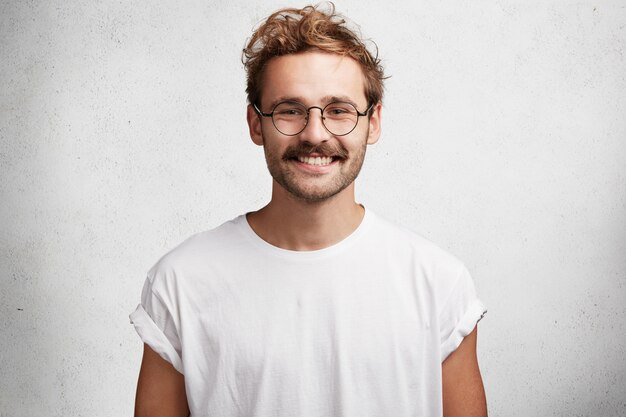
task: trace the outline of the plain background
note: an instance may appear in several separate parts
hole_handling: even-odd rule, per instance
[[[353,0],[337,2],[337,9],[359,24],[365,37],[375,39],[388,74],[381,141],[370,148],[357,186],[358,200],[380,214],[416,230],[464,260],[489,311],[480,325],[479,352],[491,416],[626,416],[626,4],[622,1],[492,1],[392,2]],[[270,186],[262,151],[249,140],[245,120],[244,73],[239,54],[253,27],[271,12],[287,4],[281,1],[153,1],[0,1],[0,298],[0,416],[131,416],[142,345],[127,317],[138,301],[146,271],[164,253],[191,234],[214,226],[268,202]]]

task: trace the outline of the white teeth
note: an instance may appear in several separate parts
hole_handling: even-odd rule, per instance
[[[301,162],[306,164],[318,166],[322,166],[330,164],[332,161],[332,157],[315,157],[299,156],[298,159]]]

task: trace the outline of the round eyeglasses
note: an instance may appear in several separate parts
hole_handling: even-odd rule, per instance
[[[289,136],[295,136],[302,132],[307,126],[311,109],[319,109],[321,113],[322,122],[327,131],[336,136],[344,136],[352,132],[358,124],[359,117],[366,116],[373,106],[373,104],[368,107],[364,112],[359,112],[353,104],[346,102],[331,102],[322,108],[317,106],[306,107],[301,103],[294,101],[284,101],[275,105],[271,112],[267,113],[262,112],[255,104],[253,105],[256,112],[263,117],[270,117],[275,128],[284,135]]]

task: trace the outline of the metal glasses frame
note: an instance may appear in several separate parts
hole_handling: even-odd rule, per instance
[[[273,126],[281,133],[286,136],[296,136],[306,129],[309,119],[311,109],[319,109],[320,111],[323,126],[328,132],[335,136],[345,136],[351,133],[356,127],[358,125],[359,117],[363,117],[367,115],[373,107],[373,103],[363,112],[359,112],[357,108],[352,103],[340,101],[332,102],[323,107],[313,106],[306,108],[301,102],[287,100],[277,103],[273,108],[271,112],[267,113],[262,112],[257,106],[256,104],[252,104],[255,110],[261,117],[271,117]],[[351,105],[355,110],[357,114],[357,119],[352,129],[346,133],[342,134],[336,134],[329,129],[324,122],[324,110],[329,106],[338,103],[343,103]],[[280,105],[286,103],[292,103],[300,105],[306,110],[305,123],[301,130],[293,134],[288,134],[284,133],[277,127],[273,117],[275,109]]]

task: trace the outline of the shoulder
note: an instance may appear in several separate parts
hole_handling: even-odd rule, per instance
[[[441,361],[459,346],[464,337],[468,335],[486,312],[482,303],[478,300],[472,278],[464,263],[457,257],[425,237],[407,228],[377,216],[373,229],[371,245],[377,245],[377,250],[388,269],[394,272],[399,271],[409,277],[411,285],[408,291],[414,291],[421,307],[429,310],[434,329],[438,329],[441,340]]]
[[[376,252],[391,269],[400,269],[408,272],[412,277],[425,284],[433,298],[440,301],[446,298],[460,282],[472,279],[464,263],[456,256],[427,238],[412,230],[380,216],[376,215],[374,221],[371,235],[374,240],[370,243],[376,246]]]
[[[148,271],[148,277],[149,281],[178,280],[184,276],[193,275],[210,267],[211,263],[221,260],[228,254],[237,253],[237,248],[245,244],[245,236],[241,231],[241,223],[243,219],[243,214],[220,225],[216,228],[197,233],[189,237],[161,257]]]
[[[373,214],[373,238],[378,241],[381,247],[388,251],[396,251],[401,254],[411,257],[423,267],[451,270],[452,271],[458,273],[464,266],[463,262],[454,255],[429,239],[418,233],[406,227],[385,218],[377,214]]]

